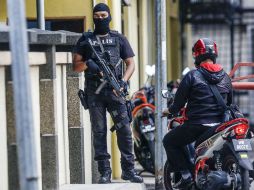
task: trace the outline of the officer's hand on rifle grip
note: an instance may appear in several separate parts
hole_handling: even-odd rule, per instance
[[[127,82],[123,79],[119,81],[119,83],[121,87],[123,92],[126,93],[128,92],[128,86]]]
[[[86,62],[86,64],[88,68],[88,69],[91,73],[96,74],[101,72],[101,70],[97,64],[91,59],[88,59]]]

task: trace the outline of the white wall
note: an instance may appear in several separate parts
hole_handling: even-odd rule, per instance
[[[252,0],[243,0],[243,7],[246,8],[254,8],[254,1]]]
[[[0,150],[1,154],[0,159],[0,169],[1,173],[0,178],[0,190],[8,190],[8,170],[7,139],[7,135],[6,112],[6,96],[5,91],[6,93],[5,80],[5,66],[10,65],[11,63],[11,52],[7,51],[1,51],[0,54],[1,59],[0,60],[0,119],[1,123],[0,128]],[[32,103],[33,117],[35,133],[36,137],[35,138],[37,159],[37,163],[39,175],[39,188],[42,189],[41,168],[41,157],[40,134],[40,114],[39,91],[39,65],[46,63],[45,53],[40,52],[29,52],[28,56],[29,60],[30,68],[30,77],[32,93]]]
[[[6,100],[5,95],[6,97],[5,90],[6,92],[5,85],[5,67],[1,66],[0,67],[0,119],[1,123],[0,128],[0,150],[1,154],[0,159],[0,169],[1,173],[0,178],[0,189],[3,190],[8,190],[8,163],[7,156],[8,158],[7,149],[7,134],[6,115]]]
[[[85,175],[85,183],[88,184],[92,184],[92,144],[92,133],[90,119],[89,111],[88,110],[84,110],[84,109],[80,104],[81,122],[82,127],[84,127],[84,140],[83,144],[85,145],[84,148],[84,157]],[[84,74],[82,73],[80,74],[79,75],[79,87],[80,89],[84,89]]]
[[[39,66],[31,66],[30,69],[30,78],[32,93],[31,92],[32,98],[32,106],[33,114],[34,128],[34,132],[36,136],[35,139],[37,155],[37,162],[39,174],[39,178],[40,190],[42,187],[42,183],[41,164],[41,150],[40,131],[40,110],[39,85]]]
[[[66,64],[70,61],[70,57],[69,53],[61,52],[57,52],[56,55],[56,85],[57,99],[56,97],[57,103],[57,108],[56,112],[57,116],[57,126],[56,133],[58,136],[58,149],[59,171],[59,185],[68,184],[70,183],[70,179],[69,158],[69,148],[68,127],[68,123],[67,102],[67,96],[66,75]]]

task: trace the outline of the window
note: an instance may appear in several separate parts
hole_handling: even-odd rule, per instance
[[[78,19],[46,19],[45,24],[45,29],[48,30],[55,31],[60,30],[64,30],[68,31],[81,33],[85,31],[85,19],[80,18]],[[29,20],[28,18],[27,23],[27,27],[30,28],[37,28],[37,21],[35,20]]]

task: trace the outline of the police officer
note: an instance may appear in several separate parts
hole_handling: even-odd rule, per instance
[[[77,43],[74,49],[73,64],[73,70],[77,72],[85,72],[85,82],[88,104],[93,135],[93,144],[95,153],[94,160],[98,162],[98,169],[101,175],[98,183],[111,183],[111,178],[110,155],[107,151],[107,142],[106,109],[110,114],[116,128],[117,140],[118,146],[121,153],[121,157],[122,179],[137,183],[142,183],[143,179],[134,171],[134,156],[132,152],[133,144],[128,114],[125,100],[116,94],[111,86],[107,85],[101,90],[99,94],[95,93],[101,83],[100,78],[103,74],[100,68],[97,64],[91,49],[88,43],[88,39],[91,39],[93,46],[97,53],[108,52],[108,56],[107,59],[111,62],[111,67],[122,88],[121,89],[125,91],[127,90],[127,83],[134,71],[135,67],[133,51],[125,36],[122,35],[115,31],[110,30],[109,24],[111,20],[111,17],[109,8],[106,4],[100,3],[93,8],[93,19],[95,27],[94,32],[88,32],[84,33]],[[121,59],[123,60],[126,66],[125,72],[123,74],[123,67]]]

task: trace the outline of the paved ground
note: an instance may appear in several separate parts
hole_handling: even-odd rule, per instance
[[[152,173],[145,172],[143,173],[142,174],[143,178],[144,176],[144,182],[146,186],[146,190],[155,190],[155,179],[154,175],[150,174]],[[251,186],[250,190],[254,190],[254,180],[251,185]],[[141,169],[141,166],[137,166],[138,171],[142,170]]]
[[[155,179],[154,175],[148,172],[144,172],[140,175],[143,177],[145,185],[147,190],[154,190],[155,188]],[[138,173],[139,172],[143,170],[141,166],[136,162],[135,167]]]
[[[146,189],[144,185],[144,184],[125,183],[113,183],[111,184],[107,184],[101,185],[103,184],[97,184],[85,185],[77,184],[65,185],[60,188],[60,190],[144,190]]]
[[[99,184],[79,185],[72,184],[70,185],[65,185],[60,188],[60,190],[155,190],[155,178],[153,174],[147,172],[143,172],[141,175],[144,179],[144,184],[141,184],[129,183],[125,181],[121,180],[114,180],[113,179],[112,184],[108,184],[104,185]],[[140,165],[136,164],[136,168],[139,173],[142,169],[142,168]],[[254,182],[252,182],[250,190],[254,190]]]

